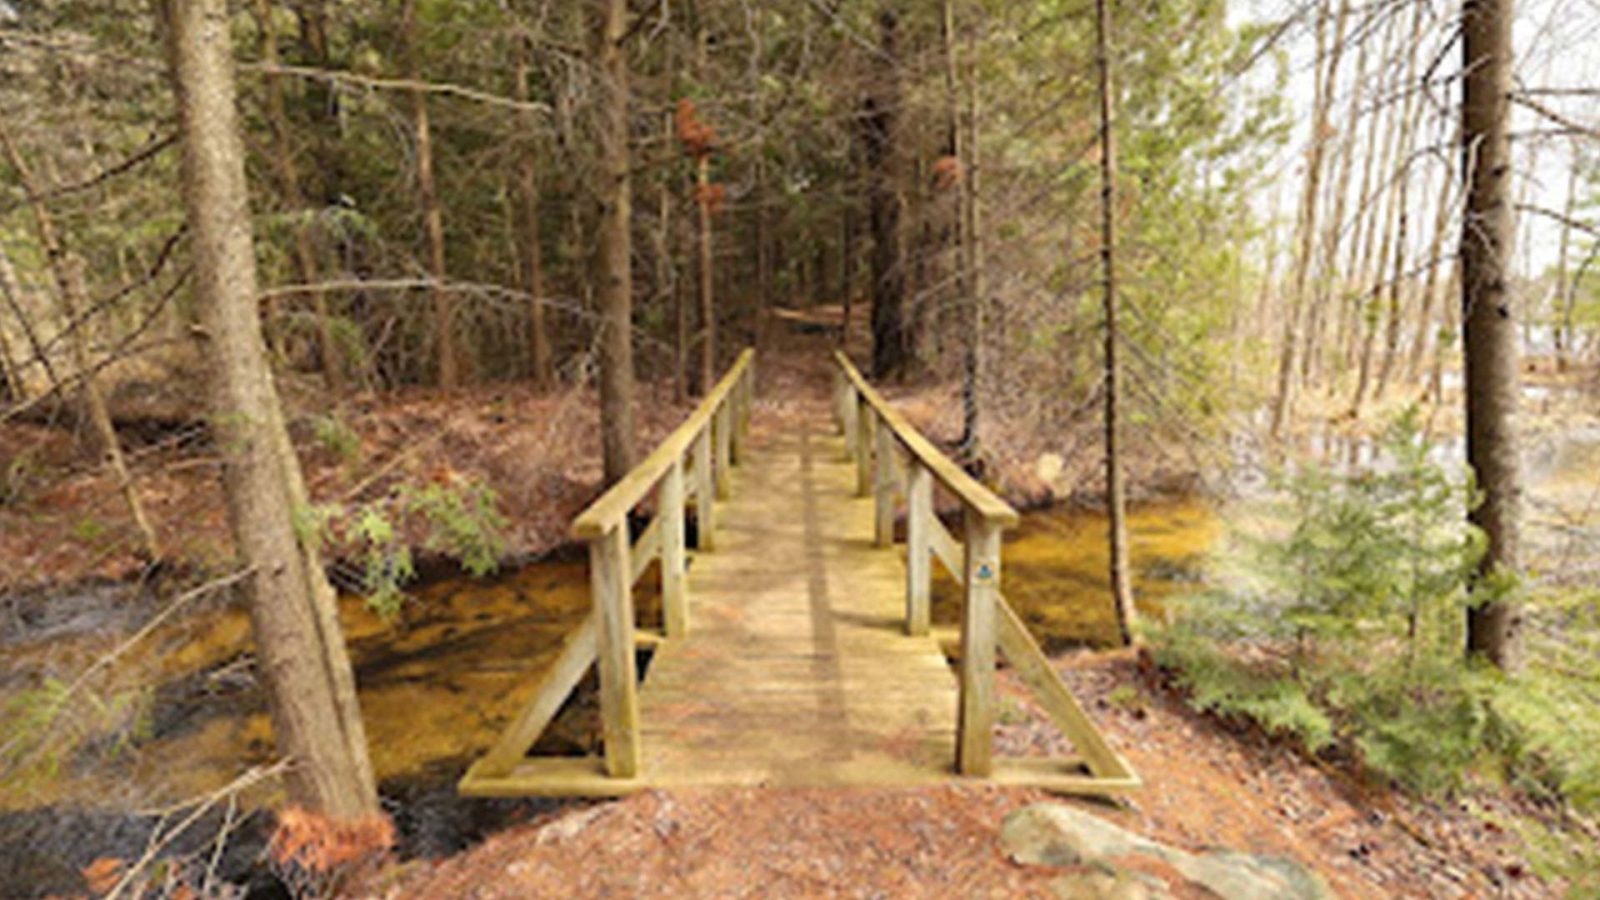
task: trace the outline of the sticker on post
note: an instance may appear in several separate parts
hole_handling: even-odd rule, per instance
[[[994,580],[996,576],[996,566],[989,561],[985,560],[977,562],[975,577],[977,581],[986,583]]]

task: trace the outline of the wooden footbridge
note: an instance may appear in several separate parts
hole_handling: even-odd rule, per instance
[[[648,788],[729,785],[923,785],[975,779],[1100,794],[1131,790],[1140,781],[1098,733],[1000,592],[1001,531],[1018,520],[1014,510],[954,464],[889,406],[842,354],[836,354],[835,429],[800,428],[751,440],[755,354],[748,349],[690,417],[647,458],[574,520],[573,533],[589,545],[593,611],[573,633],[527,707],[459,783],[462,794],[482,796],[563,795],[612,796]],[[1078,753],[1068,758],[996,758],[992,751],[998,649]],[[598,668],[604,754],[584,757],[533,757],[528,751],[592,664]],[[958,651],[953,667],[930,626],[930,579],[937,560],[965,587]],[[651,635],[635,627],[632,587],[659,558],[664,632]],[[935,514],[935,487],[960,502],[960,536],[952,535]],[[629,515],[647,505],[655,515],[636,538],[630,533]],[[654,651],[640,683],[635,651],[648,644]],[[903,501],[907,541],[897,546],[894,527]],[[698,546],[686,548],[686,514],[692,509]]]

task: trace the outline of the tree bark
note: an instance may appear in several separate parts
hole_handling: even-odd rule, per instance
[[[1427,267],[1421,292],[1421,306],[1418,316],[1418,324],[1407,366],[1407,379],[1414,383],[1419,376],[1431,342],[1437,339],[1437,329],[1434,322],[1441,280],[1439,275],[1444,266],[1442,257],[1451,216],[1457,197],[1457,180],[1447,167],[1441,174],[1441,181],[1429,245]]]
[[[1513,48],[1512,40],[1513,0],[1465,0],[1462,9],[1463,73],[1461,152],[1467,192],[1460,247],[1468,463],[1474,471],[1483,500],[1469,516],[1486,534],[1489,548],[1482,562],[1480,589],[1492,590],[1490,576],[1520,574],[1520,518],[1523,488],[1518,461],[1518,343],[1508,280],[1514,233],[1514,215],[1511,205],[1510,100]],[[1467,650],[1508,671],[1517,668],[1521,614],[1515,601],[1499,595],[1468,610]]]
[[[1109,0],[1096,0],[1100,119],[1101,231],[1101,254],[1105,326],[1104,341],[1104,440],[1111,592],[1121,640],[1125,645],[1133,642],[1136,613],[1132,593],[1123,476],[1120,454],[1118,327],[1118,308],[1116,266],[1116,187],[1117,169],[1115,131],[1115,90],[1111,60],[1112,43]]]
[[[451,389],[460,386],[461,376],[454,331],[455,298],[445,285],[447,275],[445,261],[446,250],[442,211],[437,192],[431,127],[426,91],[413,88],[410,92],[416,150],[418,200],[423,214],[430,276],[433,282],[430,290],[437,369],[437,382],[440,387]],[[407,0],[403,12],[406,69],[408,78],[418,79],[418,41],[415,34],[416,0]]]
[[[976,37],[974,28],[967,35],[968,77],[967,137],[964,148],[965,167],[961,198],[964,205],[963,246],[966,256],[964,264],[968,309],[967,334],[964,344],[962,395],[963,409],[963,453],[970,459],[977,458],[982,450],[980,436],[981,414],[980,392],[983,379],[984,354],[983,341],[985,325],[985,279],[980,207],[979,104]]]
[[[634,390],[634,363],[632,351],[631,190],[629,167],[629,71],[623,42],[627,29],[628,10],[626,0],[598,0],[600,16],[597,53],[603,93],[599,134],[600,163],[599,186],[601,208],[595,264],[602,332],[600,343],[600,402],[605,484],[613,484],[631,469],[635,461]]]
[[[282,76],[268,73],[265,77],[267,119],[273,142],[274,161],[283,193],[284,204],[298,217],[305,213],[305,203],[283,95]],[[320,365],[329,389],[338,395],[344,391],[343,371],[337,344],[333,336],[326,293],[318,287],[308,287],[301,295],[311,301],[315,322]],[[314,285],[320,281],[320,272],[310,222],[296,221],[293,228],[293,256],[301,284]],[[277,36],[270,0],[256,0],[256,16],[260,26],[263,63],[270,68],[278,64]],[[268,327],[268,336],[282,332],[282,324],[274,323]],[[275,354],[282,359],[283,351],[281,346],[274,348]]]
[[[1556,353],[1558,371],[1564,372],[1570,367],[1573,338],[1573,325],[1576,288],[1569,278],[1569,263],[1568,259],[1574,210],[1577,199],[1578,178],[1581,167],[1581,152],[1575,138],[1572,142],[1572,155],[1564,205],[1558,249],[1556,294],[1557,317],[1554,329],[1554,348]]]
[[[529,295],[529,327],[531,380],[538,390],[547,390],[553,385],[553,359],[545,312],[545,281],[539,209],[540,199],[535,158],[533,152],[534,122],[532,113],[525,110],[519,114],[519,126],[523,133],[524,146],[518,154],[518,189],[522,211],[522,239],[525,273],[525,285]],[[526,102],[530,99],[529,73],[532,37],[523,33],[515,38],[514,88],[516,99]]]
[[[309,507],[300,469],[288,437],[256,310],[258,286],[239,125],[226,3],[221,0],[155,0],[166,26],[170,74],[176,94],[184,149],[182,164],[183,199],[191,231],[195,298],[199,313],[216,445],[224,459],[223,482],[236,547],[251,572],[248,582],[259,672],[265,683],[279,751],[294,761],[287,780],[290,801],[335,818],[354,819],[380,812],[349,661],[336,613],[335,600],[312,541],[298,532],[294,517]]]
[[[1299,328],[1305,305],[1306,284],[1310,272],[1317,228],[1317,210],[1326,140],[1328,109],[1331,99],[1331,82],[1335,66],[1329,66],[1327,75],[1319,63],[1317,70],[1312,128],[1308,144],[1306,177],[1297,221],[1294,266],[1288,309],[1284,311],[1276,392],[1272,410],[1270,432],[1273,437],[1280,435],[1285,422],[1292,416],[1296,349],[1299,338]],[[1317,11],[1316,40],[1318,61],[1325,56],[1327,10],[1324,3]],[[1347,1],[1341,8],[1341,22],[1348,5]]]
[[[884,6],[879,13],[880,40],[879,53],[874,56],[874,81],[867,95],[863,117],[865,161],[869,180],[869,216],[872,235],[871,284],[872,377],[881,380],[903,378],[908,366],[905,326],[905,278],[903,238],[901,233],[900,154],[896,144],[900,106],[899,63],[897,52],[898,16],[892,7]]]

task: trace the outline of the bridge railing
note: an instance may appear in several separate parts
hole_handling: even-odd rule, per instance
[[[931,563],[937,559],[962,586],[959,674],[960,693],[955,763],[958,771],[966,775],[1008,777],[1029,766],[1028,760],[1007,760],[1007,771],[996,772],[992,755],[997,649],[1001,650],[1020,678],[1030,686],[1048,715],[1072,741],[1081,758],[1039,761],[1047,766],[1078,761],[1089,771],[1089,777],[1052,777],[1049,783],[1064,789],[1105,793],[1135,789],[1140,780],[1104,740],[1059,678],[1028,629],[1001,592],[1001,532],[1020,521],[1010,505],[963,470],[921,434],[871,386],[843,352],[835,351],[837,367],[834,393],[835,415],[857,469],[857,495],[874,497],[874,539],[878,546],[893,546],[899,497],[905,500],[907,528],[906,630],[913,635],[926,634],[930,627]],[[933,494],[935,482],[959,502],[963,514],[959,542],[936,516]],[[1040,784],[1040,770],[1034,769],[1027,776]]]
[[[636,643],[632,588],[654,560],[659,559],[664,633],[669,640],[686,634],[691,624],[686,589],[685,502],[693,496],[696,509],[696,550],[714,550],[716,502],[729,496],[729,469],[742,456],[754,394],[754,349],[746,349],[686,420],[637,465],[585,509],[573,522],[571,534],[588,545],[593,611],[576,638],[567,642],[575,657],[570,667],[558,662],[554,669],[573,671],[575,684],[591,660],[597,661],[606,771],[611,777],[632,778],[640,771],[640,744],[635,651]],[[635,539],[630,539],[630,514],[654,493],[654,517]],[[551,694],[565,696],[571,685]]]

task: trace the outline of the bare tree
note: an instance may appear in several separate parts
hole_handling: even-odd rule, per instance
[[[55,281],[60,312],[68,337],[68,345],[78,377],[82,411],[87,415],[106,466],[118,486],[140,539],[140,551],[150,562],[162,558],[161,545],[145,511],[125,458],[100,382],[97,366],[91,358],[90,333],[90,305],[83,275],[84,260],[65,246],[43,196],[41,186],[4,125],[0,122],[0,146],[17,177],[33,214],[38,240]]]

